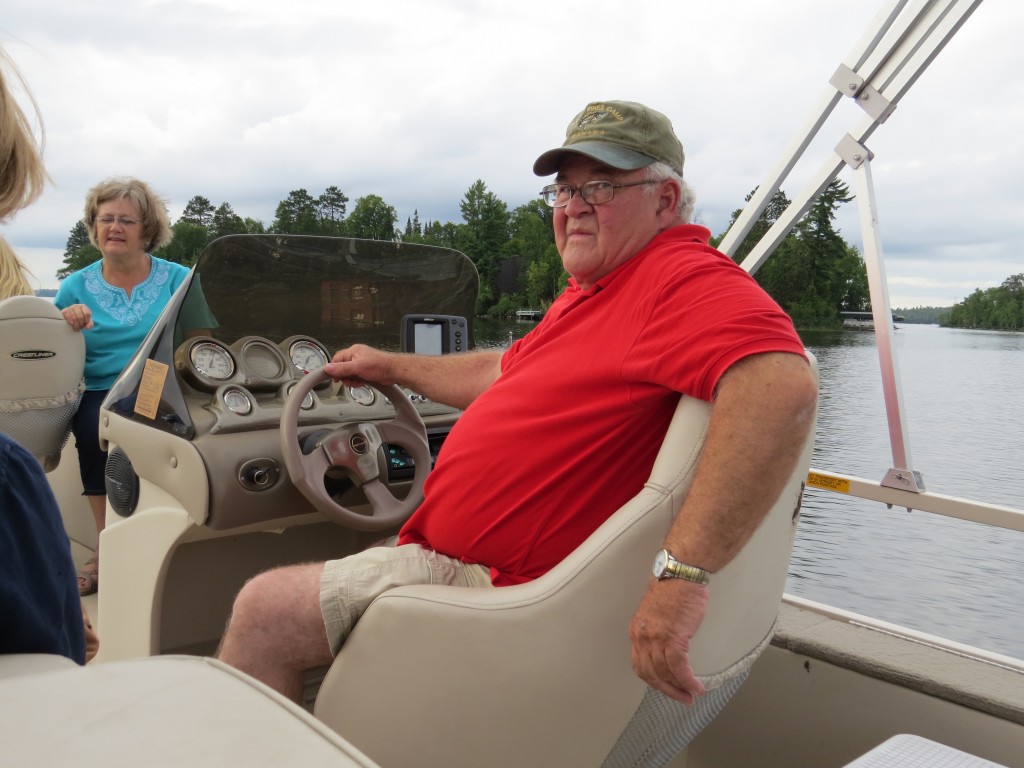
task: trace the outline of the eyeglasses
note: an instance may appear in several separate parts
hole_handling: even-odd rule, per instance
[[[139,223],[137,219],[121,216],[114,216],[108,215],[106,216],[98,217],[96,220],[97,223],[102,225],[108,227],[116,223],[123,228],[133,227]]]
[[[565,184],[554,184],[546,186],[540,191],[540,195],[546,204],[555,208],[561,208],[567,206],[571,198],[578,192],[585,202],[592,205],[598,205],[608,203],[614,198],[615,190],[620,188],[661,183],[653,180],[647,180],[617,184],[601,180],[592,180],[578,187]]]

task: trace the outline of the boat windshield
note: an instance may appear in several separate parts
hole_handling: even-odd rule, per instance
[[[175,349],[191,336],[208,336],[229,345],[244,337],[258,336],[276,343],[301,334],[318,340],[329,353],[354,343],[364,343],[385,349],[400,349],[402,316],[417,313],[472,317],[479,283],[476,268],[466,256],[454,250],[425,245],[341,238],[280,235],[232,235],[215,240],[204,249],[185,284],[179,289],[107,397],[103,408],[191,440],[194,432],[175,369]],[[136,404],[140,386],[162,381],[156,419],[137,413]],[[468,347],[474,346],[470,323]]]

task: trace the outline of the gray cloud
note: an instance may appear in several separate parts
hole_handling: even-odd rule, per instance
[[[175,217],[194,194],[231,204],[239,214],[270,222],[277,202],[298,187],[315,194],[336,184],[352,199],[376,193],[397,209],[401,224],[417,209],[421,219],[459,220],[458,202],[477,178],[512,207],[533,198],[541,184],[529,171],[536,154],[560,143],[566,121],[587,101],[609,97],[644,101],[670,115],[687,149],[687,175],[697,190],[701,220],[717,234],[791,139],[877,9],[835,0],[791,0],[781,7],[750,0],[703,4],[636,2],[624,13],[620,1],[596,0],[586,11],[532,0],[513,3],[479,0],[349,2],[345,0],[158,2],[81,2],[77,0],[8,0],[0,41],[22,69],[40,104],[47,131],[47,164],[55,184],[4,232],[49,288],[88,187],[106,176],[126,174],[143,177],[169,198]],[[1024,53],[1011,37],[1020,29],[1024,8],[1007,0],[988,0],[909,93],[891,119],[869,140],[893,305],[950,304],[1023,270],[1020,136],[1024,125],[1024,87],[1004,75],[1022,69]],[[817,148],[827,151],[857,122],[853,105],[847,105]],[[845,238],[861,243],[853,205],[839,219]],[[784,189],[794,197],[800,178]]]

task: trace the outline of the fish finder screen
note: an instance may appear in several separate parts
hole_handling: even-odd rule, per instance
[[[442,342],[442,337],[443,325],[436,323],[416,323],[414,326],[414,341],[415,351],[420,354],[433,355],[440,355],[443,353]]]

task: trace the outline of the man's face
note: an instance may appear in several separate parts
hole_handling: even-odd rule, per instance
[[[555,209],[553,218],[555,241],[565,269],[583,289],[588,288],[639,252],[655,235],[676,223],[675,206],[678,201],[678,191],[672,182],[665,181],[650,185],[641,185],[616,189],[613,200],[596,206],[585,202],[577,190],[565,207]],[[619,171],[583,156],[569,155],[560,166],[556,182],[578,187],[589,181],[602,180],[616,184],[645,180],[647,170]]]

